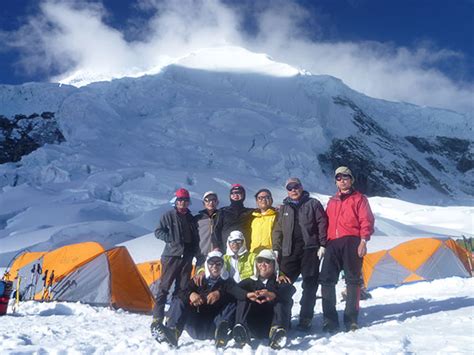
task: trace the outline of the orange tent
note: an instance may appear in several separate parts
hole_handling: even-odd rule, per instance
[[[448,238],[421,238],[404,242],[389,250],[384,250],[368,254],[364,257],[363,266],[363,276],[366,287],[370,289],[381,286],[386,286],[399,285],[405,283],[423,280],[431,280],[455,276],[467,277],[471,276],[469,264],[466,251],[459,246],[456,242]]]
[[[147,284],[140,274],[133,260],[125,247],[116,247],[93,257],[75,268],[52,287],[50,294],[50,300],[63,301],[82,302],[94,305],[110,306],[136,312],[151,312],[154,302],[153,296],[150,291]]]
[[[137,264],[137,267],[141,275],[154,295],[156,294],[160,277],[161,277],[161,260],[155,260],[153,261],[145,262]]]

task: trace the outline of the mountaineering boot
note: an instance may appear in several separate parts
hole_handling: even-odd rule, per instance
[[[349,323],[345,325],[346,327],[346,332],[354,331],[358,329],[359,329],[359,327],[357,323],[353,322],[351,323]]]
[[[165,342],[173,346],[173,347],[177,347],[178,345],[178,341],[180,333],[177,328],[169,328],[171,327],[164,326],[163,330],[164,332],[164,342]]]
[[[232,331],[230,327],[230,325],[228,321],[222,321],[218,326],[216,329],[215,334],[215,344],[216,348],[221,348],[225,347],[230,339],[230,338]]]
[[[339,324],[327,319],[325,319],[323,323],[322,331],[325,332],[333,334],[338,332],[339,330]]]
[[[297,328],[298,330],[306,332],[310,330],[312,325],[312,318],[300,318],[299,323],[297,326]]]
[[[274,326],[270,329],[269,340],[269,344],[271,348],[275,350],[279,350],[283,348],[286,344],[287,340],[286,334],[286,330],[283,327],[279,326]]]
[[[232,332],[234,340],[235,340],[236,346],[241,348],[245,346],[246,344],[250,343],[250,341],[247,330],[242,324],[236,324],[233,329],[233,332]]]
[[[156,339],[156,341],[160,343],[164,341],[164,329],[163,320],[161,319],[154,319],[151,324],[150,328],[152,336]]]

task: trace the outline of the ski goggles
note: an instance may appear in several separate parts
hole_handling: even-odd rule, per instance
[[[301,188],[301,184],[295,183],[291,183],[286,186],[287,191],[297,190]]]

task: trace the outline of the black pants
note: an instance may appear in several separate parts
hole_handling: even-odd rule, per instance
[[[153,317],[156,319],[164,319],[164,311],[168,294],[173,282],[175,282],[175,286],[174,295],[177,295],[179,291],[187,287],[191,275],[193,255],[190,253],[186,253],[181,257],[172,256],[172,257],[163,256],[161,259],[162,269],[162,273],[153,311]]]
[[[357,323],[359,308],[361,271],[363,258],[358,257],[358,248],[361,239],[358,237],[349,237],[345,237],[328,241],[319,281],[322,285],[323,313],[325,320],[335,325],[339,325],[336,307],[336,296],[335,285],[337,284],[341,270],[344,270],[347,289],[346,307],[344,313],[344,324],[347,326],[353,323]]]
[[[174,297],[169,310],[167,314],[168,318],[167,325],[169,327],[178,329],[179,331],[186,330],[192,338],[201,340],[214,338],[216,327],[223,321],[228,321],[231,327],[235,320],[236,302],[218,302],[213,305],[205,305],[197,307],[192,306],[178,297]]]
[[[276,299],[278,300],[261,304],[247,300],[237,301],[237,308],[236,312],[235,323],[244,325],[249,330],[251,335],[256,338],[268,338],[270,329],[273,326],[280,326],[288,330],[289,328],[291,316],[291,310],[293,303],[292,299],[285,301]]]
[[[289,256],[283,256],[281,262],[281,271],[290,278],[293,284],[301,273],[302,279],[302,285],[303,291],[300,303],[301,307],[300,314],[300,319],[312,319],[314,314],[314,310],[318,285],[319,267],[320,262],[317,255],[318,248],[313,248],[309,249],[301,249]]]

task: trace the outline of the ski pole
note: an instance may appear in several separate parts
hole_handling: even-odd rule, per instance
[[[17,279],[17,284],[15,302],[12,308],[13,314],[14,312],[15,314],[19,307],[20,297],[20,292],[21,278],[19,275]]]

